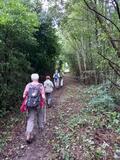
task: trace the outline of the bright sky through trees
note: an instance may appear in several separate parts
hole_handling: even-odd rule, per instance
[[[44,11],[48,11],[48,1],[46,0],[42,0],[42,6]]]

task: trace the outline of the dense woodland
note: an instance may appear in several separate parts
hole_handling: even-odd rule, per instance
[[[89,117],[93,116],[94,120],[91,125],[95,130],[97,121],[98,126],[102,128],[107,127],[119,134],[120,130],[119,124],[120,122],[120,107],[119,109],[120,101],[119,99],[120,95],[120,2],[117,0],[1,0],[0,3],[0,117],[3,117],[7,114],[17,110],[21,102],[22,94],[25,85],[30,79],[30,74],[37,71],[41,77],[45,77],[48,74],[52,75],[59,63],[62,69],[65,63],[67,63],[73,76],[77,79],[79,83],[88,87],[83,93],[88,97],[82,100],[87,102],[89,107],[81,110],[83,116],[81,120],[79,115],[71,118],[72,127],[74,128],[74,122],[80,124],[86,121],[86,116],[90,121]],[[105,157],[101,150],[96,155],[99,159]],[[100,124],[101,119],[104,119],[104,125]],[[93,151],[90,147],[88,150],[92,153]],[[69,160],[69,154],[65,148],[68,158]],[[96,120],[95,114],[98,116]],[[43,7],[46,3],[46,8]],[[79,96],[79,91],[76,95]],[[87,158],[91,156],[90,153]]]
[[[29,78],[30,73],[37,72],[41,75],[52,74],[54,71],[56,61],[60,60],[68,62],[72,72],[80,77],[81,82],[85,82],[88,79],[93,79],[93,83],[98,83],[108,80],[118,88],[119,88],[119,84],[117,82],[120,74],[119,70],[120,44],[120,13],[119,2],[115,0],[99,1],[100,0],[88,1],[84,0],[80,1],[48,1],[48,6],[47,10],[42,9],[42,4],[44,1],[13,0],[8,1],[1,1],[0,4],[1,8],[0,23],[0,90],[0,101],[2,114],[6,113],[7,110],[10,110],[16,106],[21,96],[21,91]]]
[[[4,1],[0,1],[0,9],[1,13],[0,18],[0,102],[1,106],[0,111],[0,116],[4,115],[7,111],[15,109],[22,94],[21,90],[22,91],[25,85],[30,79],[30,74],[34,72],[38,72],[39,74],[44,76],[49,73],[50,74],[54,72],[55,63],[58,56],[60,52],[60,47],[58,42],[58,38],[56,35],[55,30],[52,26],[52,20],[41,8],[41,3],[36,3],[38,2],[31,3],[28,1],[16,0],[18,1],[10,0],[6,1],[2,0]]]
[[[90,0],[92,1],[82,1],[78,2],[74,1],[69,2],[66,6],[66,10],[65,15],[62,21],[61,28],[62,37],[65,42],[63,47],[65,48],[66,52],[65,56],[69,59],[69,62],[72,69],[76,74],[81,75],[82,71],[94,70],[98,72],[101,71],[105,72],[114,71],[119,77],[119,59],[120,47],[119,49],[120,43],[119,39],[120,29],[120,14],[119,5],[117,1],[113,1],[109,0],[105,1],[94,1]],[[115,83],[115,80],[113,80],[113,83]]]

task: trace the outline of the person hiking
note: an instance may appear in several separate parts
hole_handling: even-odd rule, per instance
[[[51,107],[52,98],[52,94],[54,86],[52,81],[49,79],[51,79],[50,76],[46,76],[46,79],[44,83],[45,92],[46,98],[46,102],[49,108],[50,107]]]
[[[27,123],[26,130],[26,140],[29,144],[30,143],[32,139],[32,135],[34,127],[35,121],[35,117],[37,118],[37,122],[38,126],[39,129],[43,129],[44,127],[44,107],[45,95],[44,86],[40,83],[38,82],[39,78],[39,75],[36,73],[35,73],[31,75],[31,78],[32,82],[28,83],[25,88],[23,95],[23,97],[25,100],[26,109],[23,110],[26,110],[28,113]]]
[[[56,70],[53,76],[54,80],[54,82],[55,88],[59,88],[59,80],[60,76],[58,72],[58,70]]]
[[[61,69],[59,75],[60,73],[60,83],[59,81],[60,85],[59,83],[60,87],[63,87],[63,81],[64,83],[63,78],[64,75],[62,70]]]

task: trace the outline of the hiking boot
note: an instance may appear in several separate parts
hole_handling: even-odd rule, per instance
[[[31,138],[30,133],[27,133],[26,140],[26,141],[29,145],[31,142]]]
[[[32,143],[31,139],[27,140],[26,139],[27,144],[31,144]]]
[[[48,104],[48,108],[51,108],[52,107],[51,104]]]

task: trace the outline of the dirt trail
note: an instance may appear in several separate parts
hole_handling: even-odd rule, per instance
[[[69,160],[113,160],[115,155],[117,155],[120,144],[120,138],[119,134],[108,128],[107,130],[108,120],[108,115],[102,114],[95,114],[95,111],[89,110],[88,100],[92,98],[88,91],[88,87],[81,85],[68,75],[65,78],[65,83],[64,87],[60,89],[55,91],[53,96],[54,104],[52,108],[47,108],[47,124],[43,132],[38,133],[38,130],[35,131],[37,132],[35,141],[31,145],[27,145],[25,141],[25,121],[23,118],[23,122],[18,124],[11,133],[12,137],[12,141],[9,142],[0,155],[0,160]]]
[[[0,158],[0,160],[50,160],[55,159],[54,156],[54,154],[52,152],[52,147],[50,143],[50,142],[54,137],[54,126],[57,126],[57,121],[59,121],[58,117],[59,113],[58,109],[60,104],[64,102],[65,100],[65,96],[67,92],[67,86],[71,85],[72,84],[76,84],[76,81],[75,81],[71,79],[69,80],[69,84],[67,83],[68,81],[66,77],[65,79],[65,83],[64,87],[55,91],[54,90],[53,100],[54,106],[51,108],[47,108],[47,123],[43,132],[42,133],[38,133],[37,129],[36,132],[37,132],[35,140],[33,143],[29,145],[27,145],[24,138],[26,137],[24,136],[25,130],[25,125],[23,120],[23,123],[16,127],[16,131],[14,136],[12,137],[14,138],[13,141],[8,144],[4,152]]]

